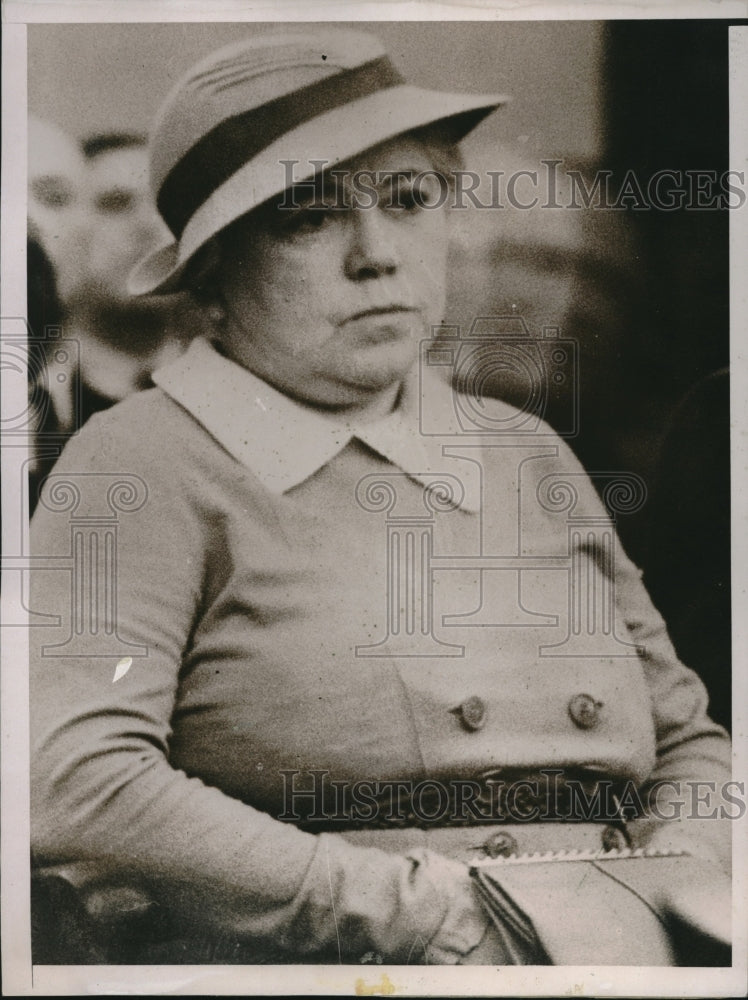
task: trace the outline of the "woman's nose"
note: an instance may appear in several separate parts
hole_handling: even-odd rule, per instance
[[[345,263],[346,274],[351,280],[360,281],[394,273],[399,265],[399,258],[395,232],[393,226],[394,220],[388,219],[376,205],[370,208],[361,207],[353,210],[350,240]]]

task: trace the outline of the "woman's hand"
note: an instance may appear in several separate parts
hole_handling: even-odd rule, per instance
[[[479,944],[460,960],[459,965],[478,965],[489,966],[538,964],[539,944],[537,949],[532,949],[507,930],[500,930],[492,919],[488,925],[485,933]]]
[[[507,964],[506,951],[496,927],[490,922],[483,937],[478,945],[459,961],[458,965],[502,965]]]
[[[682,877],[671,879],[663,889],[663,909],[670,917],[694,931],[728,947],[732,941],[731,881],[721,868],[702,858],[681,858]]]

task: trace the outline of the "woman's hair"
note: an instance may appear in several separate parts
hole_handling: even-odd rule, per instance
[[[271,207],[274,199],[259,206],[245,215],[240,217],[218,233],[198,251],[186,269],[181,286],[188,291],[199,305],[205,306],[215,301],[217,297],[216,280],[225,248],[231,244],[232,234],[246,225],[246,220]],[[404,135],[415,140],[424,147],[433,168],[444,180],[450,193],[454,191],[456,173],[463,168],[463,160],[459,146],[452,138],[449,128],[441,121],[409,132]]]

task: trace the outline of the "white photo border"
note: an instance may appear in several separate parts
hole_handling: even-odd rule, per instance
[[[736,825],[734,840],[734,941],[732,970],[588,967],[528,968],[293,966],[31,966],[29,897],[28,684],[27,674],[28,644],[25,628],[6,626],[23,611],[17,574],[2,574],[2,909],[1,920],[4,993],[13,996],[135,994],[493,996],[740,996],[745,991],[748,950],[746,908],[748,864],[744,821]],[[213,8],[210,3],[112,0],[25,2],[3,2],[2,226],[2,273],[0,317],[26,315],[25,249],[26,225],[26,23],[107,22],[465,20],[471,21],[723,18],[746,17],[748,5],[740,0],[639,5],[593,3],[452,5],[415,3],[303,6],[296,3],[263,4],[248,10],[246,3],[227,0]],[[748,590],[748,541],[746,501],[748,446],[748,206],[730,214],[731,287],[733,622],[733,699],[735,707],[735,777],[746,776],[746,706],[748,696],[748,634],[744,601]],[[748,26],[730,28],[730,168],[748,171]],[[2,496],[3,552],[28,552],[23,497],[8,488]],[[23,448],[5,448],[2,454],[3,483],[17,483],[25,456]],[[3,371],[3,407],[22,406],[20,381],[8,379]]]

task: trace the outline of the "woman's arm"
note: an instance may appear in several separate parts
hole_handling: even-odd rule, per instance
[[[731,777],[731,746],[726,732],[709,718],[707,691],[698,676],[678,660],[663,620],[650,599],[637,567],[630,561],[616,535],[613,569],[613,581],[616,612],[616,634],[623,640],[635,642],[649,691],[656,746],[655,766],[639,793],[646,807],[648,800],[655,804],[655,813],[630,825],[636,846],[688,846],[728,867],[730,860],[730,824],[721,811],[725,804],[720,792]],[[560,479],[571,474],[579,497],[573,515],[605,521],[609,516],[592,483],[567,445],[559,440],[559,457],[549,462]]]
[[[37,613],[59,616],[60,628],[41,626],[32,629],[32,838],[37,864],[92,862],[113,876],[154,892],[189,925],[257,944],[258,950],[300,958],[355,962],[372,949],[389,961],[457,962],[481,940],[487,925],[465,867],[426,852],[404,857],[348,844],[340,837],[300,832],[169,765],[170,720],[180,680],[180,662],[204,600],[206,553],[221,543],[215,517],[193,502],[201,487],[207,505],[211,496],[209,467],[200,467],[200,455],[165,449],[160,440],[164,429],[137,419],[129,412],[96,418],[70,443],[47,485],[33,525],[33,551],[40,557],[59,557],[64,568],[35,571],[31,606]],[[94,633],[89,617],[92,592],[87,582],[96,571],[101,589],[112,554],[104,543],[84,554],[85,578],[69,574],[69,564],[75,530],[85,540],[97,524],[107,533],[101,494],[120,473],[122,479],[135,474],[145,485],[148,497],[139,508],[119,513],[116,525],[116,633],[122,648],[114,654],[102,620]],[[81,493],[75,510],[59,509],[66,480]],[[131,649],[130,669],[115,681],[115,667]]]
[[[725,785],[731,780],[731,746],[726,732],[708,717],[708,693],[699,677],[678,660],[663,620],[649,598],[638,571],[619,546],[616,559],[616,599],[631,636],[640,648],[640,659],[650,690],[657,749],[656,765],[642,791],[642,800],[651,808],[650,817],[633,822],[632,832],[637,841],[651,847],[674,848],[682,847],[707,856],[728,870],[731,862],[731,836],[730,817],[735,818],[735,809],[724,796]]]

